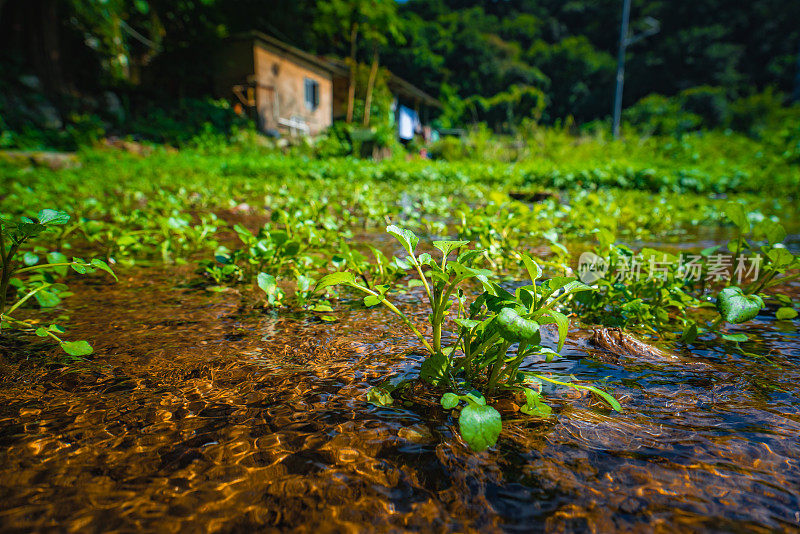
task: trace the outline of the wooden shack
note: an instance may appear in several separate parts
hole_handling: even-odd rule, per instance
[[[226,97],[235,96],[253,115],[260,130],[269,133],[287,132],[315,135],[331,125],[333,115],[332,100],[334,67],[325,61],[265,34],[258,32],[251,32],[231,38],[219,49],[214,62],[214,78],[215,92],[220,96]]]
[[[218,50],[213,62],[214,91],[218,97],[235,99],[253,118],[262,132],[275,135],[290,134],[316,135],[331,125],[334,119],[339,120],[344,118],[347,101],[349,74],[347,65],[343,60],[314,56],[262,32],[252,31],[228,39]],[[442,106],[438,101],[406,81],[390,74],[388,85],[397,103],[415,110],[426,123],[429,109]]]

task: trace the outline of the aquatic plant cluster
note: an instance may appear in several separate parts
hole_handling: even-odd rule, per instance
[[[56,341],[71,359],[91,356],[90,340],[70,341],[65,320],[48,320],[68,306],[68,274],[104,271],[109,275],[136,266],[191,263],[196,266],[194,278],[187,282],[201,291],[239,291],[246,306],[300,314],[335,325],[340,307],[385,307],[398,316],[425,355],[417,377],[375,386],[365,399],[382,407],[413,398],[413,384],[420,380],[437,393],[442,408],[457,411],[461,438],[477,452],[495,444],[501,430],[501,413],[491,406],[496,399],[514,397],[528,417],[547,418],[551,413],[541,385],[589,390],[614,411],[624,408],[606,389],[550,373],[521,370],[523,363],[547,363],[558,357],[572,323],[611,326],[677,343],[718,342],[745,355],[746,333],[728,333],[725,325],[745,323],[762,313],[780,322],[797,318],[798,303],[783,288],[798,277],[800,259],[786,247],[787,225],[797,225],[792,196],[800,184],[796,168],[776,181],[775,189],[787,194],[765,199],[751,179],[724,179],[726,165],[705,166],[702,176],[684,162],[669,170],[607,166],[573,170],[540,163],[515,164],[462,162],[317,160],[231,147],[210,152],[188,149],[176,154],[157,149],[148,158],[98,150],[82,153],[82,167],[55,171],[0,164],[2,279],[2,333],[31,334]],[[699,267],[707,269],[721,250],[731,255],[733,264],[746,255],[759,255],[761,268],[744,283],[734,277],[722,280],[691,279],[677,261],[669,261],[656,278],[578,280],[577,252],[589,251],[617,270],[634,256],[674,260],[678,252],[634,245],[643,242],[678,243],[701,227],[730,235],[729,244],[697,251]],[[400,297],[427,301],[430,314],[426,325],[405,314]],[[558,334],[552,347],[541,334],[552,327]]]

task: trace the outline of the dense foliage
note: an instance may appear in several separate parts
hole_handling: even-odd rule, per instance
[[[608,116],[614,83],[620,3],[616,1],[533,2],[529,0],[482,2],[471,0],[411,0],[400,4],[386,0],[273,0],[267,10],[260,1],[191,0],[177,3],[157,0],[71,1],[41,0],[42,13],[14,1],[0,4],[0,72],[7,97],[0,100],[0,128],[13,130],[18,140],[6,138],[0,142],[13,146],[47,145],[71,148],[97,137],[99,125],[172,143],[186,137],[168,126],[170,122],[224,124],[225,120],[206,106],[211,91],[206,57],[220,39],[256,28],[308,51],[345,58],[369,72],[358,96],[362,114],[355,121],[369,123],[379,66],[386,67],[440,99],[444,104],[438,124],[446,128],[485,121],[496,131],[512,132],[527,118],[549,123],[574,119],[579,124]],[[752,129],[749,112],[740,113],[737,107],[778,106],[792,95],[799,96],[798,63],[800,3],[777,0],[760,0],[731,7],[721,0],[637,1],[632,2],[632,31],[636,33],[645,17],[658,19],[661,29],[658,34],[630,46],[627,53],[625,107],[640,103],[628,114],[633,122],[645,121],[656,133],[729,126],[745,133]],[[41,139],[23,127],[33,118],[40,123],[52,119],[69,139]],[[742,101],[771,88],[776,92],[771,101]],[[163,121],[166,131],[151,132],[152,119]],[[50,49],[25,44],[38,36]],[[355,105],[348,105],[348,118],[358,114]],[[112,102],[105,102],[107,89],[113,90]],[[29,96],[37,96],[42,102],[23,102]],[[35,114],[19,112],[20,103]]]
[[[791,321],[797,317],[797,297],[785,287],[798,277],[798,258],[785,243],[798,224],[795,207],[800,175],[791,135],[779,143],[772,134],[760,140],[734,132],[685,132],[679,137],[648,137],[619,141],[529,124],[525,142],[475,131],[467,140],[473,159],[462,159],[463,148],[445,144],[437,149],[438,160],[395,158],[377,162],[348,157],[314,158],[316,150],[330,150],[331,139],[293,146],[265,146],[260,138],[243,135],[232,145],[206,131],[181,150],[150,146],[147,153],[127,153],[115,148],[83,150],[77,167],[52,170],[16,160],[0,163],[0,249],[2,253],[0,328],[23,344],[39,336],[43,353],[56,342],[72,358],[93,358],[90,341],[71,339],[68,320],[70,272],[97,276],[155,264],[191,264],[193,273],[184,283],[196,291],[237,291],[244,307],[335,324],[342,307],[386,307],[398,316],[424,358],[412,377],[375,385],[364,399],[381,406],[418,401],[414,387],[423,381],[447,411],[460,408],[459,430],[467,445],[478,451],[494,445],[502,426],[502,398],[513,400],[528,417],[548,418],[552,412],[543,393],[554,388],[587,389],[615,410],[624,409],[602,385],[573,380],[549,364],[558,357],[572,323],[618,327],[679,345],[722,344],[729,351],[752,358],[746,323],[752,320]],[[702,241],[705,231],[721,231],[720,245],[702,250],[690,245],[698,270],[718,275],[692,280],[683,262],[683,253],[638,245],[643,241],[669,248],[680,240]],[[570,253],[584,249],[612,272],[630,272],[630,265],[664,264],[657,277],[586,279],[584,256]],[[744,276],[722,276],[721,263],[727,256],[731,268],[758,256],[761,268]],[[407,313],[409,302],[426,302],[430,311],[427,323]],[[397,239],[396,245],[377,238],[385,229]],[[558,332],[554,343],[541,334],[549,327]],[[763,196],[767,177],[775,195]]]

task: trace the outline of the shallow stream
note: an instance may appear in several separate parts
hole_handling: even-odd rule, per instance
[[[752,531],[800,530],[800,338],[797,320],[776,322],[770,312],[748,325],[747,351],[765,355],[757,361],[737,355],[731,345],[698,343],[663,359],[620,358],[590,346],[587,331],[573,328],[561,360],[536,368],[598,382],[623,402],[624,413],[611,412],[590,398],[563,391],[551,392],[555,415],[547,422],[522,417],[506,420],[498,446],[475,455],[457,438],[454,418],[437,407],[377,408],[363,400],[369,386],[419,366],[418,347],[390,313],[341,305],[334,326],[306,317],[245,308],[237,293],[209,293],[186,286],[190,268],[125,270],[115,286],[98,277],[71,280],[71,335],[92,340],[96,352],[91,362],[68,367],[40,364],[39,349],[6,339],[0,347],[0,526],[4,531],[59,530],[79,532],[156,530],[162,532],[223,531],[363,532],[368,531],[481,532]],[[404,304],[423,328],[425,311],[410,299]]]

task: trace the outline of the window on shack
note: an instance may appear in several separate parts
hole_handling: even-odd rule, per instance
[[[308,109],[312,111],[316,110],[319,105],[319,84],[314,80],[305,77],[304,83],[305,91],[305,104]]]

